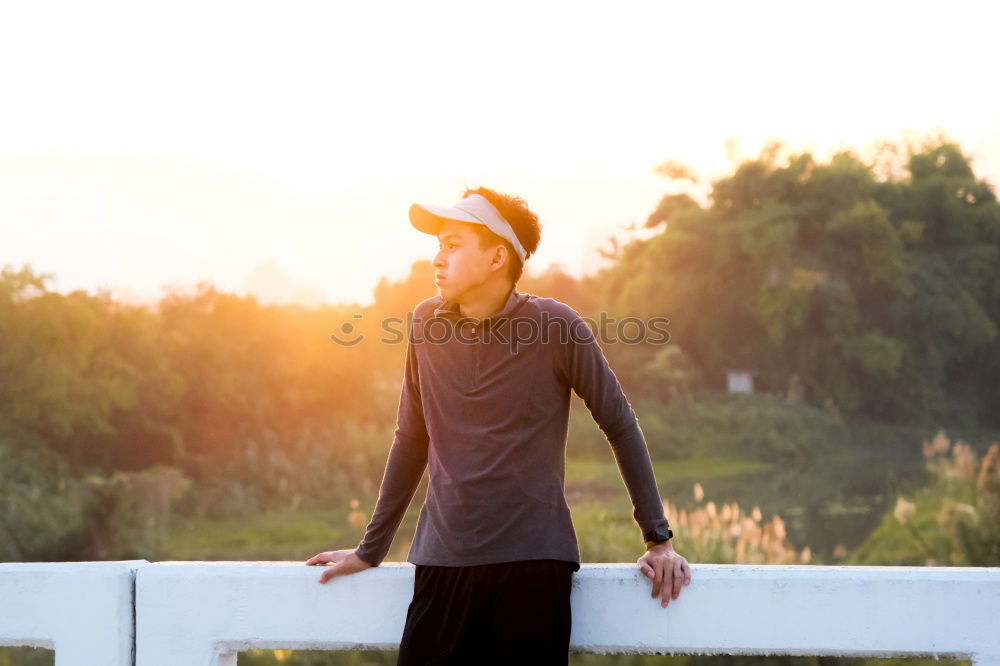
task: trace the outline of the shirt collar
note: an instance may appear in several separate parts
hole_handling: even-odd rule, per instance
[[[514,288],[512,288],[502,308],[497,312],[482,319],[484,325],[508,316],[517,308],[526,297],[526,295],[519,292]],[[434,316],[440,316],[455,315],[460,317],[462,316],[459,304],[452,301],[445,300],[441,305],[434,310]]]

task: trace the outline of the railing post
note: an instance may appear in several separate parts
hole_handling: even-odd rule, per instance
[[[112,666],[134,666],[134,587],[136,570],[147,564],[145,560],[112,562],[0,563],[0,645],[41,647],[55,650],[55,666],[90,666],[97,664]]]

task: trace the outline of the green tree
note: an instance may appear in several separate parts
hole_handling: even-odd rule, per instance
[[[88,466],[103,469],[140,467],[168,456],[178,444],[179,434],[173,424],[178,398],[185,388],[161,351],[156,317],[148,311],[114,302],[106,292],[93,296],[80,290],[64,295],[47,290],[48,275],[37,275],[27,266],[18,272],[6,267],[0,277],[0,432],[32,435],[80,469]]]
[[[805,399],[816,406],[831,405],[843,414],[892,421],[973,423],[998,423],[1000,404],[989,383],[1000,367],[997,325],[1000,320],[1000,207],[989,184],[976,178],[967,159],[956,145],[942,140],[909,150],[905,163],[881,177],[878,162],[866,163],[847,151],[836,155],[826,164],[817,163],[810,154],[788,156],[787,164],[777,164],[777,144],[713,184],[710,206],[702,207],[685,195],[668,195],[650,216],[646,226],[663,229],[650,239],[635,239],[618,250],[613,265],[601,273],[602,303],[618,314],[670,317],[671,343],[679,345],[714,387],[720,388],[727,368],[755,369],[762,390],[784,393],[793,377],[799,378]]]

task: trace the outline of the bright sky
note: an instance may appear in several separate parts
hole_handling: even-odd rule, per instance
[[[32,2],[0,8],[0,264],[52,273],[57,291],[105,287],[125,299],[158,299],[165,285],[188,287],[207,279],[224,290],[306,302],[369,302],[379,276],[402,278],[414,260],[432,257],[437,241],[410,228],[406,215],[410,202],[452,204],[468,186],[484,185],[524,196],[543,222],[542,244],[528,268],[538,271],[555,262],[577,276],[600,265],[596,249],[631,222],[642,222],[671,184],[653,174],[654,165],[669,159],[685,162],[708,180],[726,174],[734,155],[754,156],[771,136],[824,159],[831,151],[942,130],[973,156],[978,175],[1000,183],[997,5],[983,2],[593,3],[493,2],[407,3],[319,2]]]

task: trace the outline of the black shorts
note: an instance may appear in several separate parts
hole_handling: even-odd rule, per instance
[[[570,598],[572,575],[580,567],[577,562],[549,559],[538,559],[469,566],[443,566],[415,565],[414,595],[408,609],[396,666],[413,666],[513,664],[541,664],[555,666],[567,664],[571,621]]]

